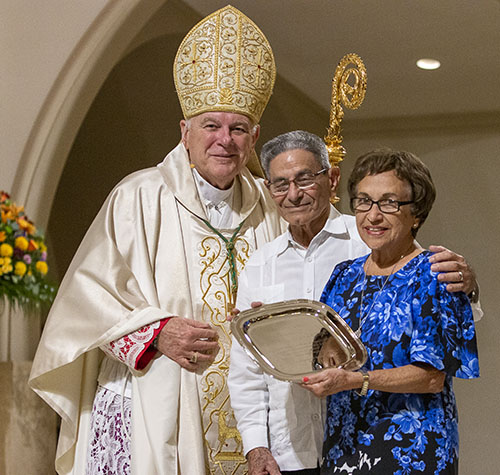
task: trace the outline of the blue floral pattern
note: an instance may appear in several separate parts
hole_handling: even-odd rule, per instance
[[[426,363],[446,373],[443,392],[435,394],[390,393],[372,390],[364,397],[353,391],[344,391],[328,397],[322,473],[404,475],[416,473],[435,474],[456,474],[458,469],[458,416],[452,384],[452,377],[468,379],[479,377],[479,368],[474,324],[468,298],[462,293],[449,293],[430,268],[429,251],[424,251],[393,275],[380,292],[385,276],[368,276],[365,281],[363,266],[368,256],[341,263],[336,267],[320,299],[337,311],[354,330],[358,328],[361,290],[365,287],[362,308],[363,321],[361,338],[369,353],[365,370],[387,369],[411,364]]]

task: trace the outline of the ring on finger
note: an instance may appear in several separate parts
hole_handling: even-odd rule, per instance
[[[198,353],[196,352],[194,352],[191,356],[189,360],[191,363],[196,364],[198,360]]]
[[[459,277],[459,281],[462,282],[464,281],[464,277],[462,271],[458,271]]]

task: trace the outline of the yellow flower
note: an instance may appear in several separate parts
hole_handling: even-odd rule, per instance
[[[4,257],[8,257],[12,256],[13,252],[13,250],[12,246],[6,243],[0,245],[0,256]]]
[[[27,267],[25,263],[21,261],[18,261],[17,263],[16,261],[14,273],[19,276],[24,276],[27,270]]]
[[[44,261],[37,261],[35,266],[37,271],[44,275],[48,272],[48,266],[46,262]]]
[[[17,221],[18,225],[22,228],[21,229],[25,230],[30,234],[32,235],[35,234],[36,230],[35,226],[27,220],[23,218],[18,218]]]
[[[42,242],[40,242],[40,251],[42,252],[46,252],[47,250],[47,246]]]
[[[8,273],[12,271],[13,269],[12,264],[11,266],[11,261],[10,257],[2,257],[4,258],[0,258],[0,275]]]
[[[28,248],[28,241],[24,236],[20,236],[15,239],[15,247],[23,251],[26,251]]]

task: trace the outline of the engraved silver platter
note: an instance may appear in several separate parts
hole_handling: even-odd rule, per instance
[[[236,339],[265,372],[283,381],[300,382],[304,376],[329,367],[335,367],[353,371],[362,367],[367,357],[366,350],[362,342],[342,318],[326,304],[306,299],[298,299],[264,305],[241,312],[231,321],[231,330]]]

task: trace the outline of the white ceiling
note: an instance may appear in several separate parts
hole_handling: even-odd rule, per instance
[[[348,113],[351,119],[362,119],[437,114],[458,114],[484,112],[500,114],[500,2],[496,0],[232,0],[231,4],[245,13],[262,29],[272,45],[279,74],[324,108],[329,109],[332,76],[339,59],[347,53],[356,52],[363,60],[369,73],[366,100],[358,111]],[[223,0],[183,0],[190,6],[204,16],[228,4]],[[417,68],[414,63],[421,57],[437,58],[443,66],[434,71],[424,71]]]

